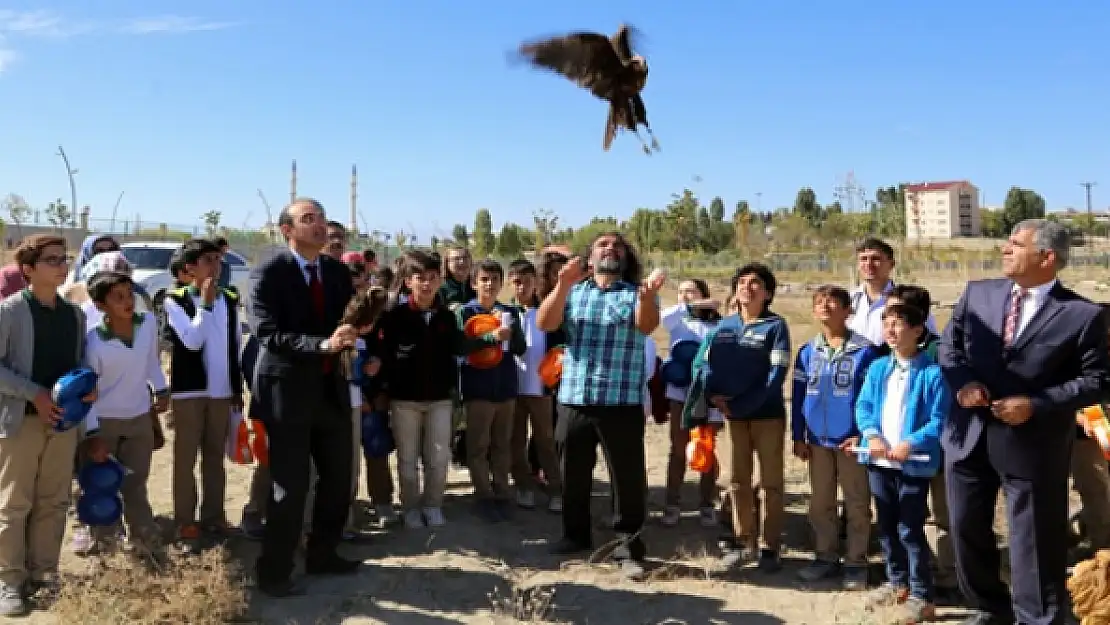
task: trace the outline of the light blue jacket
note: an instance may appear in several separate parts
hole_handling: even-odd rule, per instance
[[[931,477],[937,473],[941,464],[940,434],[952,404],[952,395],[938,365],[928,354],[921,352],[910,363],[906,386],[904,427],[901,440],[909,442],[915,455],[928,455],[928,462],[908,460],[902,464],[902,471],[907,475],[915,477]],[[886,397],[887,380],[896,366],[892,356],[886,356],[876,360],[869,368],[856,405],[856,422],[861,435],[860,447],[865,449],[865,441],[872,437],[881,435],[882,412]],[[870,463],[869,453],[862,451],[858,455],[861,463]]]

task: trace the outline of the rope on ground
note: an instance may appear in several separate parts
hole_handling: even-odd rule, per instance
[[[1098,551],[1093,558],[1083,561],[1076,566],[1073,574],[1066,584],[1071,597],[1075,614],[1080,620],[1082,625],[1110,625],[1110,548]]]

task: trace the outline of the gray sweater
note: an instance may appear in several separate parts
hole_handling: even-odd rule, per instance
[[[0,301],[0,438],[14,437],[19,431],[27,406],[42,388],[31,381],[34,347],[34,329],[30,306],[20,291]],[[80,336],[84,336],[85,316],[78,306],[69,305],[75,314]],[[82,362],[84,354],[84,340],[77,342],[77,362]]]

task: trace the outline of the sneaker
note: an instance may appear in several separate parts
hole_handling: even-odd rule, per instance
[[[862,565],[850,565],[844,567],[842,581],[842,588],[847,591],[861,591],[866,590],[868,582],[868,570],[866,566]]]
[[[642,563],[630,558],[619,560],[619,570],[621,575],[626,579],[630,581],[642,581],[646,575],[646,570]]]
[[[440,507],[427,507],[423,509],[423,515],[428,527],[441,527],[446,525],[446,519]]]
[[[703,528],[714,528],[718,526],[716,509],[711,506],[700,507],[699,513],[700,523]]]
[[[548,505],[548,512],[555,514],[561,514],[563,511],[563,500],[561,496],[557,495],[554,495],[550,497]]]
[[[24,598],[20,588],[7,584],[0,583],[0,616],[9,617],[21,617],[27,615],[30,611],[28,605]]]
[[[526,509],[531,509],[535,508],[535,495],[533,491],[527,490],[518,490],[516,494],[516,502],[519,507]]]
[[[890,607],[901,604],[907,600],[908,596],[908,589],[903,587],[896,587],[887,582],[867,594],[864,603],[865,610],[872,611],[877,609]]]
[[[798,572],[798,579],[803,582],[811,583],[831,577],[838,571],[840,565],[836,562],[822,559],[817,559]]]
[[[932,603],[924,599],[914,596],[910,596],[906,600],[902,607],[904,614],[905,622],[914,623],[920,623],[934,620],[936,616],[936,608]]]
[[[723,569],[731,569],[740,567],[754,558],[752,552],[749,548],[732,545],[723,550],[722,556],[719,561],[719,566]]]
[[[177,535],[177,541],[187,553],[195,554],[201,552],[201,543],[200,545],[201,530],[198,524],[188,524],[179,527]]]
[[[424,517],[419,509],[410,509],[404,513],[404,524],[407,529],[421,529],[425,527]]]
[[[679,524],[681,517],[681,509],[677,506],[666,506],[663,515],[660,519],[660,524],[666,527],[674,527]]]
[[[379,524],[383,527],[391,526],[397,523],[398,517],[392,505],[383,504],[375,507],[375,514]]]
[[[89,527],[83,525],[74,530],[71,542],[72,551],[77,555],[83,557],[91,555],[95,550],[96,542]]]
[[[782,567],[780,556],[778,550],[768,549],[761,549],[757,567],[764,573],[777,573]]]

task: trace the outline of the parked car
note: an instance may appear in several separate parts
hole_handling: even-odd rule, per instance
[[[154,311],[160,311],[162,302],[167,292],[173,288],[174,280],[169,270],[172,257],[175,251],[181,247],[179,242],[129,242],[121,246],[121,251],[133,267],[133,280],[149,293]],[[241,304],[245,307],[250,293],[249,282],[250,268],[245,258],[233,251],[227,251],[225,258],[231,269],[230,285],[238,291]]]

